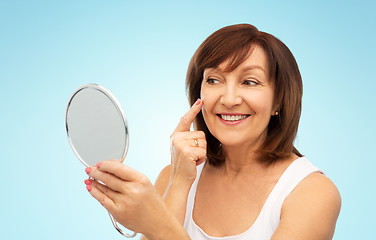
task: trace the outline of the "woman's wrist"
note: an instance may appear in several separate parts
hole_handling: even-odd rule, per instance
[[[171,211],[171,204],[176,206],[177,205],[186,205],[186,201],[192,184],[190,184],[186,182],[182,182],[178,180],[174,180],[176,181],[170,181],[170,182],[163,196],[163,199],[170,209]]]
[[[169,180],[168,188],[175,189],[184,192],[189,192],[190,189],[194,181],[194,179],[188,179],[178,176],[174,176],[176,177],[171,177],[170,182]]]

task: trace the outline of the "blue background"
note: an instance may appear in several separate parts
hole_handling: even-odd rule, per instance
[[[113,228],[106,211],[87,193],[83,181],[86,177],[83,166],[76,158],[68,145],[64,125],[65,108],[69,97],[78,86],[90,82],[102,84],[115,94],[125,110],[130,127],[131,141],[126,163],[144,173],[154,182],[160,170],[169,163],[169,137],[181,117],[189,108],[186,98],[184,84],[188,63],[199,44],[214,31],[227,25],[242,23],[250,23],[282,40],[293,52],[300,67],[304,85],[303,110],[296,146],[317,166],[324,170],[338,187],[342,195],[343,203],[334,239],[375,239],[375,191],[374,182],[375,116],[374,98],[375,80],[376,4],[371,1],[249,1],[192,1],[181,3],[174,1],[44,1],[1,0],[0,5],[0,75],[1,87],[0,158],[1,164],[0,239],[124,239]]]

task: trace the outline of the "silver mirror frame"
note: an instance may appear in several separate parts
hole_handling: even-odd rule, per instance
[[[100,85],[92,83],[88,83],[76,89],[73,93],[69,99],[66,109],[65,118],[65,123],[66,131],[69,143],[74,153],[81,163],[87,167],[91,167],[81,158],[73,143],[69,134],[69,129],[67,119],[68,115],[68,111],[72,101],[76,94],[83,90],[88,88],[97,90],[104,94],[104,95],[110,99],[118,111],[121,117],[124,124],[126,138],[126,142],[121,162],[123,162],[127,154],[129,145],[129,136],[128,123],[123,110],[119,102],[111,92],[107,89]],[[131,234],[125,233],[117,224],[117,222],[109,212],[110,218],[114,227],[119,233],[128,238],[132,238],[137,235],[136,231]]]
[[[73,143],[69,134],[69,130],[67,120],[68,114],[68,110],[75,95],[79,93],[81,91],[87,88],[98,90],[111,100],[114,105],[118,111],[123,121],[124,126],[126,135],[126,142],[123,154],[122,155],[121,161],[123,162],[127,154],[129,145],[129,136],[128,123],[123,110],[119,102],[111,92],[107,89],[100,85],[92,83],[90,83],[82,86],[76,89],[73,93],[69,99],[66,109],[65,120],[66,131],[69,143],[73,151],[77,157],[80,161],[82,163],[87,167],[90,167],[81,157],[78,153]]]

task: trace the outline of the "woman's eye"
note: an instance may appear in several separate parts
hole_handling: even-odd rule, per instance
[[[208,78],[206,82],[209,84],[213,85],[219,83],[219,80],[211,78]]]
[[[244,80],[243,83],[243,85],[249,86],[253,86],[258,84],[259,83],[254,80]]]

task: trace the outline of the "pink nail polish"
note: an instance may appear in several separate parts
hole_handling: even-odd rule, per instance
[[[88,179],[87,179],[83,182],[87,185],[91,185],[93,183]]]
[[[91,170],[90,166],[89,168],[88,166],[85,170],[86,173],[89,174]]]
[[[196,105],[198,105],[202,102],[200,101],[202,100],[198,99],[195,104]]]
[[[98,162],[96,165],[97,168],[99,168],[101,164],[101,162]]]
[[[89,192],[92,190],[92,186],[91,185],[87,185],[86,188]]]

